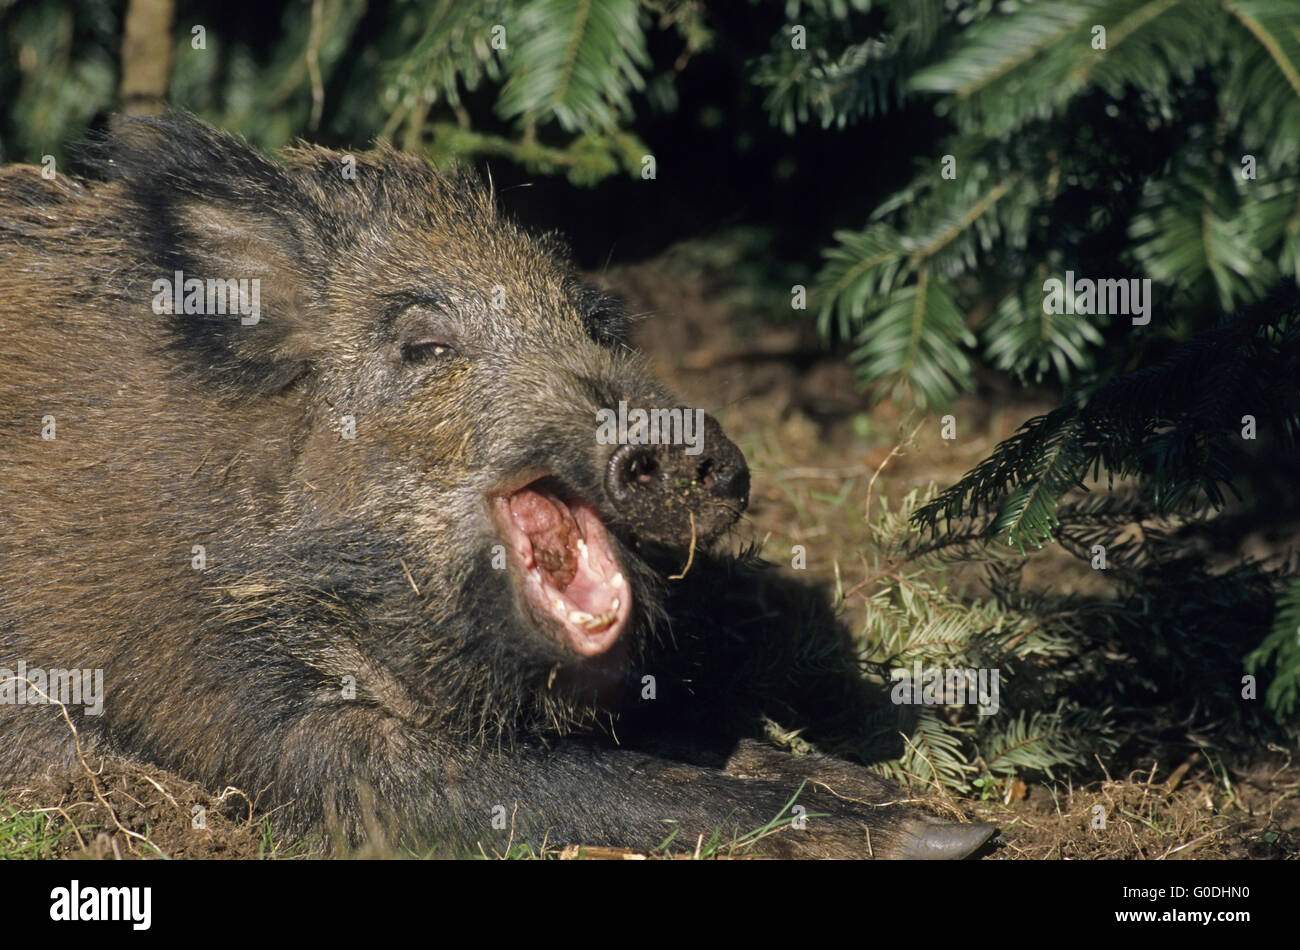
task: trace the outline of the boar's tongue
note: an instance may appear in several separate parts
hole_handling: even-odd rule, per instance
[[[504,498],[506,528],[524,570],[523,591],[539,614],[556,618],[562,628],[567,644],[585,657],[602,653],[619,638],[630,611],[630,593],[607,533],[595,509],[582,499],[566,498],[552,479],[540,479]]]
[[[555,496],[526,488],[510,497],[510,510],[515,523],[529,539],[536,563],[549,576],[556,587],[562,591],[574,580],[577,569],[577,541],[581,540],[576,520],[568,507]]]

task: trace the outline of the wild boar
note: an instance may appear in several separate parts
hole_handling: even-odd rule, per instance
[[[737,614],[762,571],[711,548],[744,511],[750,483],[745,459],[708,414],[678,404],[627,345],[618,301],[582,283],[557,238],[528,234],[499,211],[490,189],[470,172],[442,172],[387,147],[357,156],[302,146],[276,160],[188,116],[125,121],[102,144],[87,180],[17,165],[0,175],[0,667],[101,672],[102,710],[67,705],[85,754],[130,756],[210,786],[247,789],[291,832],[326,828],[353,846],[375,835],[455,853],[510,842],[649,847],[764,829],[795,802],[811,816],[766,835],[757,850],[785,856],[963,857],[986,841],[989,825],[934,822],[867,769],[826,757],[792,755],[743,739],[751,711],[720,691],[758,624],[798,638],[800,619]],[[58,706],[0,703],[0,778],[77,767],[72,733]],[[641,421],[654,415],[668,435],[649,440]],[[656,700],[643,699],[647,674],[659,684]]]

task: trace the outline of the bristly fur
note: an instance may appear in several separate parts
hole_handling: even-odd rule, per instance
[[[42,178],[36,168],[0,169],[0,664],[103,670],[104,715],[70,707],[79,743],[51,707],[0,704],[0,782],[80,766],[79,753],[140,758],[218,790],[232,784],[258,796],[286,829],[305,830],[334,822],[346,842],[357,845],[377,827],[396,839],[475,849],[498,830],[492,814],[507,810],[514,841],[657,847],[671,819],[687,841],[730,824],[749,830],[769,822],[801,787],[833,782],[846,799],[810,793],[808,810],[834,812],[820,834],[778,837],[777,854],[860,855],[866,826],[877,853],[902,853],[930,833],[896,807],[844,803],[893,801],[897,790],[844,763],[748,750],[704,762],[758,716],[753,702],[728,698],[773,683],[758,633],[771,629],[779,656],[808,631],[780,627],[753,565],[698,549],[686,579],[670,582],[696,526],[703,483],[732,485],[709,499],[718,534],[735,520],[749,490],[744,460],[709,416],[711,452],[732,452],[731,478],[686,475],[635,510],[610,488],[616,451],[595,439],[599,408],[677,406],[625,344],[622,303],[583,284],[557,239],[528,235],[497,210],[490,189],[469,172],[444,173],[390,148],[351,155],[303,145],[275,160],[187,115],[125,121],[90,154],[100,179]],[[583,657],[521,596],[522,561],[509,561],[495,502],[545,474],[600,513],[633,603],[628,625],[603,655]],[[171,313],[168,285],[180,271],[187,280],[258,281],[258,313]],[[677,728],[711,735],[674,759],[650,751]],[[642,747],[619,747],[625,722]]]

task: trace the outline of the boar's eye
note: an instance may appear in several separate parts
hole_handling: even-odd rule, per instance
[[[409,363],[419,363],[428,362],[434,359],[454,354],[455,350],[450,344],[438,339],[413,339],[401,342],[400,350],[402,361]]]
[[[397,358],[404,364],[426,364],[457,355],[459,351],[459,341],[455,326],[449,316],[431,303],[423,300],[413,302],[403,299],[394,306],[383,320],[388,338]]]

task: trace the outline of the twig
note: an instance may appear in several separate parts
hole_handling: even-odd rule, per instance
[[[693,557],[696,545],[696,528],[693,513],[688,511],[691,527],[691,536],[687,562],[681,573],[677,575],[670,576],[668,580],[679,580],[684,578],[689,571],[693,563]]]
[[[129,829],[122,825],[114,810],[100,790],[96,772],[91,769],[85,758],[78,731],[70,716],[64,703],[50,696],[47,692],[25,677],[21,678],[33,692],[43,697],[47,703],[58,706],[72,734],[75,754],[90,781],[92,791],[118,830],[130,838],[137,839],[160,853],[163,853],[150,843],[147,837]]]
[[[910,445],[923,424],[923,419],[903,441],[895,445],[886,457],[875,470],[868,483],[864,508],[864,522],[869,518],[872,496],[874,485],[883,470],[892,459],[900,454],[905,447]]]

